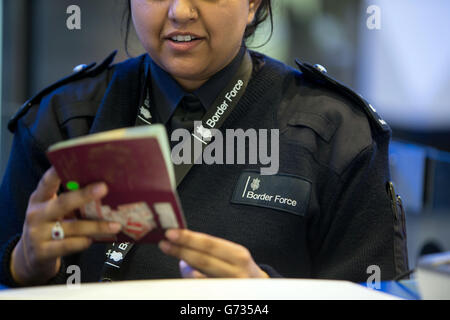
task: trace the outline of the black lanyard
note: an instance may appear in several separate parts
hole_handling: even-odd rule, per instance
[[[247,51],[238,70],[238,71],[228,84],[221,92],[215,100],[202,119],[201,124],[202,130],[213,129],[219,129],[237,105],[243,95],[252,75],[253,64],[249,53]],[[111,281],[120,280],[120,269],[126,256],[135,244],[127,241],[122,243],[113,243],[109,245],[106,251],[106,260],[104,264],[100,281]],[[146,85],[147,88],[145,97],[140,105],[136,121],[136,125],[152,125],[152,118],[150,107],[151,103],[150,98],[150,85]],[[188,164],[184,164],[174,165],[177,188],[184,178],[193,166],[196,161],[192,161]],[[205,139],[200,135],[195,132],[197,126],[192,134],[194,138],[190,140],[192,150],[194,150],[194,145],[199,144],[203,152],[204,148],[214,139]],[[150,77],[146,74],[145,78],[147,82]],[[149,68],[147,68],[146,73],[148,72]]]

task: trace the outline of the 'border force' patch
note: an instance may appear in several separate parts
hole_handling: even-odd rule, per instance
[[[285,174],[269,175],[261,175],[256,171],[244,171],[239,178],[232,196],[231,203],[249,205],[263,207],[287,212],[301,216],[305,216],[308,208],[311,190],[311,182],[303,178],[297,176]]]

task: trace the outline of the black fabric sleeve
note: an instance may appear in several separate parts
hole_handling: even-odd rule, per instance
[[[35,189],[40,179],[49,166],[50,166],[42,150],[34,141],[26,127],[19,120],[19,126],[14,137],[13,144],[8,163],[2,182],[0,189],[0,248],[4,248],[3,253],[0,257],[0,279],[7,279],[9,276],[9,267],[10,251],[12,251],[15,245],[14,240],[18,241],[17,235],[22,233],[25,216],[29,198],[31,194]],[[8,263],[8,268],[3,267]],[[6,252],[9,248],[9,254]]]
[[[4,285],[8,287],[18,287],[18,286],[13,279],[10,270],[11,255],[17,243],[19,242],[21,236],[22,235],[18,234],[13,237],[0,248],[0,262],[1,260],[0,269],[0,284]]]
[[[321,216],[319,236],[311,236],[312,241],[316,241],[315,246],[316,250],[312,252],[313,264],[313,278],[344,279],[357,282],[365,282],[373,273],[373,268],[379,267],[381,280],[391,280],[397,275],[407,270],[406,235],[395,231],[405,228],[399,225],[404,223],[404,219],[396,219],[386,187],[389,180],[388,153],[389,137],[383,136],[360,152],[343,172],[336,183],[328,183],[326,194],[329,202]]]

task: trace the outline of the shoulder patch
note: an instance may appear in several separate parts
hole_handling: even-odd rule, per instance
[[[343,94],[362,108],[365,113],[374,125],[375,128],[382,132],[391,132],[390,128],[386,121],[381,118],[378,114],[375,108],[368,102],[359,94],[354,91],[328,75],[327,70],[322,66],[317,64],[314,66],[308,63],[301,62],[300,60],[296,59],[295,61],[299,68],[301,70],[305,77],[315,82],[326,86]]]
[[[22,105],[13,117],[9,120],[8,124],[8,128],[13,134],[16,128],[18,120],[25,115],[32,106],[39,103],[43,97],[58,88],[64,85],[84,78],[90,76],[95,76],[99,74],[109,67],[114,60],[118,50],[114,50],[101,64],[92,63],[88,65],[80,65],[74,68],[72,74],[45,88],[36,94]]]

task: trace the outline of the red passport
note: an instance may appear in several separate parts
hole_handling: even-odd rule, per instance
[[[186,228],[185,220],[176,189],[175,177],[166,130],[163,125],[154,125],[120,129],[90,135],[61,142],[50,147],[47,153],[47,157],[56,170],[66,190],[74,190],[95,182],[106,182],[109,192],[103,199],[89,203],[80,209],[79,215],[84,219],[104,220],[122,223],[122,230],[115,239],[95,239],[99,241],[134,242],[156,243],[163,239],[165,230],[169,228]]]

